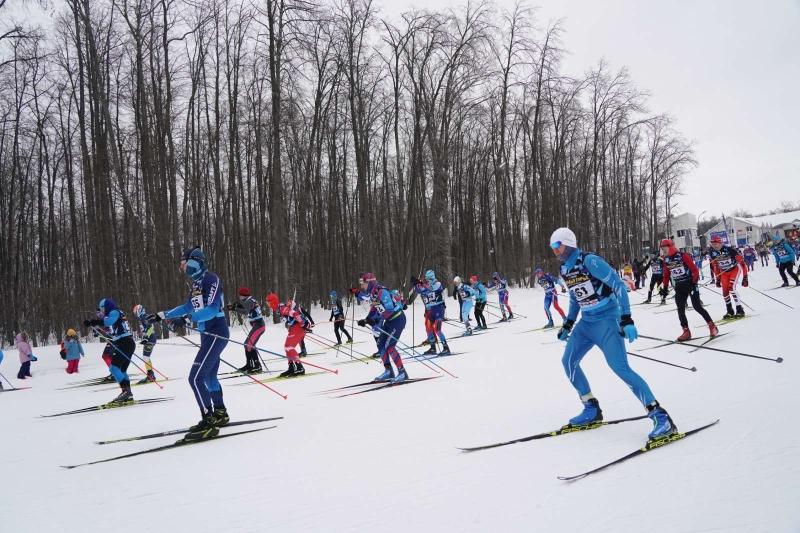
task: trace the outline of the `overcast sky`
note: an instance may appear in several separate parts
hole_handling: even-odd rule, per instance
[[[649,103],[652,113],[667,112],[675,118],[677,129],[694,142],[699,167],[686,178],[683,195],[675,211],[716,214],[742,208],[757,213],[778,207],[782,200],[800,202],[800,0],[661,0],[531,0],[530,5],[538,6],[538,22],[543,26],[554,19],[564,19],[564,46],[569,52],[562,67],[566,74],[581,75],[604,57],[612,68],[627,66],[636,85],[650,93]],[[435,8],[462,5],[464,1],[430,0],[413,2],[404,0],[376,0],[385,15],[396,16],[413,6]],[[511,7],[514,0],[496,0],[496,5]],[[22,4],[22,0],[11,0],[12,12]]]
[[[677,210],[718,215],[741,207],[757,213],[777,207],[782,200],[800,201],[800,12],[800,0],[719,0],[715,1],[687,0],[531,0],[530,5],[539,6],[538,17],[543,26],[550,20],[564,19],[564,46],[570,53],[562,65],[567,74],[580,75],[604,57],[613,68],[627,66],[636,85],[652,94],[649,100],[652,112],[666,112],[675,117],[677,129],[694,142],[699,167],[687,177]],[[397,14],[411,6],[434,8],[463,4],[444,0],[417,2],[378,0],[387,14]],[[496,0],[497,6],[513,6],[513,0]]]

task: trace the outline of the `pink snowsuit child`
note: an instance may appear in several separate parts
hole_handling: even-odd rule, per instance
[[[25,379],[32,376],[30,372],[30,367],[32,359],[32,350],[29,341],[28,336],[25,332],[21,332],[15,336],[15,343],[18,350],[21,366],[17,376],[18,379]]]

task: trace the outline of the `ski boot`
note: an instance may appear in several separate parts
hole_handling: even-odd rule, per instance
[[[337,347],[342,345],[341,341],[338,341],[334,343],[334,346]]]
[[[788,281],[787,281],[783,283],[780,287],[788,287],[789,285]]]
[[[551,320],[547,322],[547,324],[541,329],[549,329],[554,327],[554,324],[552,320]]]
[[[305,351],[301,351],[299,355],[300,358],[304,358],[307,357],[307,352]]]
[[[403,367],[402,367],[398,369],[398,373],[396,377],[390,381],[393,383],[400,383],[409,379],[405,368]]]
[[[439,355],[442,356],[450,355],[452,353],[451,352],[447,343],[443,343],[443,348]]]
[[[514,318],[513,312],[510,312],[509,315],[509,320],[515,319]]]
[[[427,351],[423,352],[423,355],[435,355],[437,354],[436,350],[436,346],[435,343],[430,343],[430,347]]]
[[[389,364],[384,365],[385,371],[380,375],[373,380],[377,382],[389,381],[394,380],[395,376],[392,366]]]
[[[217,427],[222,427],[228,424],[230,420],[228,413],[225,407],[214,409],[212,414],[214,421],[214,425]]]
[[[659,304],[660,305],[666,305],[666,298],[662,298]]]
[[[497,322],[504,322],[508,321],[508,319],[505,314],[503,314],[501,319]]]
[[[185,443],[194,442],[215,437],[219,434],[219,430],[215,423],[215,418],[213,413],[206,413],[199,423],[191,427],[184,437],[176,443]]]
[[[148,370],[146,376],[137,382],[138,385],[147,384],[145,383],[151,382],[155,382],[156,378],[155,374],[153,370]]]
[[[798,286],[800,286],[800,281],[797,281],[795,285]]]
[[[376,359],[380,357],[380,352],[378,351],[371,355],[371,358]]]
[[[741,318],[745,317],[745,312],[742,306],[741,305],[737,305],[736,308],[736,318]]]
[[[581,426],[590,424],[594,422],[598,422],[603,420],[602,411],[596,398],[591,398],[583,402],[584,408],[580,414],[570,419],[568,425],[571,426]]]
[[[353,339],[349,337],[348,336],[348,340],[344,343],[347,344],[351,344],[353,343]]]
[[[260,362],[257,362],[253,364],[246,370],[247,375],[248,374],[258,374],[263,372],[262,366],[261,366]]]
[[[652,404],[647,406],[648,412],[648,417],[654,422],[654,427],[647,437],[651,440],[658,440],[669,436],[678,432],[677,428],[666,410],[661,407],[657,401]]]
[[[295,376],[304,375],[305,373],[305,369],[301,362],[297,361],[295,368]]]
[[[652,294],[648,294],[648,298],[642,303],[648,304],[652,303]]]
[[[129,382],[126,384],[121,384],[121,391],[119,395],[114,399],[106,405],[119,406],[126,405],[134,403],[134,398],[131,391]]]
[[[462,337],[471,336],[473,333],[472,327],[466,326],[465,332],[461,335]]]
[[[719,334],[717,326],[712,322],[708,322],[709,331],[710,333],[710,337],[713,338],[717,336]]]
[[[239,373],[243,373],[245,374],[250,372],[251,366],[249,360],[243,367],[237,369]]]
[[[735,316],[734,310],[730,304],[728,304],[726,308],[727,310],[726,314],[723,316],[722,320],[729,320],[734,318]]]
[[[289,361],[288,368],[285,372],[283,372],[278,376],[281,377],[285,378],[287,377],[291,377],[295,374],[296,370],[296,366],[294,362],[290,362]]]
[[[104,378],[103,377],[102,383],[113,383],[116,381],[113,375],[109,374],[109,375]]]
[[[675,340],[678,342],[684,342],[688,341],[692,339],[692,336],[689,328],[687,327],[683,327],[683,331],[681,335]]]

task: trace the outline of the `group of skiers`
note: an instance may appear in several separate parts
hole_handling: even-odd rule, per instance
[[[654,423],[649,438],[660,439],[678,430],[645,381],[628,364],[625,341],[634,342],[639,336],[632,318],[628,293],[632,289],[602,256],[579,249],[575,234],[568,228],[559,228],[551,234],[550,247],[562,266],[556,277],[539,268],[533,270],[535,280],[545,292],[544,308],[547,319],[546,328],[555,328],[551,306],[563,319],[557,338],[567,342],[562,361],[564,369],[584,406],[582,412],[568,422],[574,427],[601,423],[602,411],[579,364],[593,346],[601,348],[611,369],[629,386]],[[179,266],[192,283],[187,300],[171,309],[149,314],[140,303],[132,309],[139,322],[147,375],[138,383],[156,380],[151,358],[157,339],[155,325],[160,322],[172,329],[180,326],[200,332],[200,343],[188,379],[202,417],[184,436],[185,442],[215,437],[229,420],[217,374],[230,334],[226,310],[247,318],[250,328],[244,344],[246,364],[237,370],[245,374],[262,371],[257,344],[267,328],[261,305],[246,286],[238,289],[238,300],[226,306],[223,285],[218,275],[208,270],[204,252],[197,246],[184,250]],[[372,329],[384,370],[374,381],[402,382],[410,379],[400,352],[409,348],[398,344],[407,323],[405,311],[418,295],[424,306],[428,349],[423,356],[451,354],[444,331],[446,286],[428,269],[422,279],[412,276],[408,297],[379,283],[373,273],[364,272],[350,292],[356,301],[369,304],[367,315],[357,321],[359,326]],[[678,250],[670,239],[660,241],[660,256],[639,261],[633,291],[642,286],[646,269],[652,273],[646,303],[650,303],[656,287],[663,305],[672,286],[682,332],[677,341],[692,339],[685,311],[688,300],[708,325],[710,337],[718,336],[718,328],[701,303],[698,288],[701,272],[695,257]],[[120,394],[111,402],[120,405],[134,402],[127,370],[136,347],[128,320],[114,300],[106,296],[98,302],[96,318],[85,320],[83,324],[107,342],[102,356],[109,368],[110,377],[119,384]],[[454,276],[454,296],[460,304],[460,321],[467,335],[473,334],[469,313],[475,312],[476,330],[488,329],[484,313],[489,291],[497,291],[501,322],[513,319],[507,280],[495,272],[486,286],[475,274],[466,279]],[[727,311],[723,321],[745,316],[737,286],[748,286],[748,262],[741,251],[712,236],[709,257],[716,286],[721,288]],[[266,297],[267,306],[287,327],[284,349],[289,368],[280,377],[292,377],[306,373],[300,358],[305,353],[304,338],[315,324],[309,312],[292,299],[282,302],[273,292]],[[793,268],[798,255],[786,241],[773,242],[771,249],[784,284],[788,286],[787,273],[800,285]],[[328,293],[337,346],[342,343],[341,333],[354,342],[345,325],[347,313],[336,290]],[[70,328],[62,345],[62,357],[68,362],[67,373],[75,373],[84,353],[76,332]],[[35,361],[26,334],[20,333],[16,339],[21,362],[18,378],[30,377],[30,362]],[[558,289],[570,295],[567,313],[558,304]]]

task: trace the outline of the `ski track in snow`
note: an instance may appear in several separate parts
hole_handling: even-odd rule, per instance
[[[277,429],[68,471],[58,465],[78,464],[172,443],[178,436],[100,446],[92,442],[186,427],[198,421],[199,413],[186,379],[196,348],[177,338],[155,348],[153,363],[170,378],[163,391],[150,384],[133,388],[136,398],[176,396],[172,402],[46,419],[37,416],[94,405],[113,399],[117,391],[93,392],[100,386],[57,391],[71,382],[106,375],[99,343],[85,343],[80,375],[67,376],[56,346],[37,347],[32,380],[16,381],[17,351],[8,348],[0,371],[16,385],[34,388],[0,396],[3,430],[0,440],[0,471],[4,481],[0,499],[0,532],[99,531],[403,531],[800,532],[800,433],[792,414],[797,401],[798,357],[793,338],[800,308],[800,291],[767,291],[796,308],[791,310],[745,287],[740,294],[759,316],[719,328],[734,333],[712,343],[714,347],[786,359],[780,364],[676,345],[644,351],[643,355],[699,369],[696,374],[630,356],[630,365],[643,375],[682,431],[721,418],[721,422],[709,430],[573,483],[560,482],[555,476],[577,474],[640,448],[652,424],[646,419],[574,434],[466,454],[456,449],[516,438],[558,428],[579,411],[580,404],[560,365],[564,343],[551,344],[557,331],[512,334],[543,325],[542,290],[511,289],[512,309],[526,316],[475,337],[452,342],[452,351],[468,353],[433,360],[457,375],[338,399],[318,391],[366,381],[381,373],[380,363],[337,365],[350,358],[332,350],[308,361],[340,370],[338,375],[267,383],[290,397],[285,401],[259,386],[231,387],[246,377],[221,381],[232,420],[277,416],[285,419],[248,428],[277,424]],[[641,415],[641,406],[594,348],[582,364],[607,419]],[[633,317],[641,334],[672,339],[680,333],[676,313],[660,313],[659,306],[632,306]],[[778,274],[773,265],[750,273],[751,284],[762,292],[775,286]],[[269,324],[260,346],[283,354],[284,327]],[[707,308],[715,320],[724,314],[723,297],[701,289]],[[244,363],[243,347],[229,343],[222,356],[237,367]],[[356,328],[357,350],[370,355],[374,351],[369,334]],[[412,378],[436,375],[420,363],[407,363]],[[421,307],[416,308],[415,342],[424,338]],[[333,339],[332,323],[318,323],[314,333]],[[632,351],[659,344],[642,338],[627,348]],[[411,309],[403,341],[412,345]],[[632,305],[645,300],[646,290],[630,294]],[[246,332],[232,325],[232,338],[242,341]],[[457,304],[448,299],[448,316],[456,316]],[[327,318],[327,310],[314,309],[317,319]],[[692,329],[697,336],[708,334],[705,327]],[[274,362],[270,369],[283,371],[284,363]],[[700,321],[689,309],[690,325]],[[444,331],[454,337],[460,332],[450,327]]]

